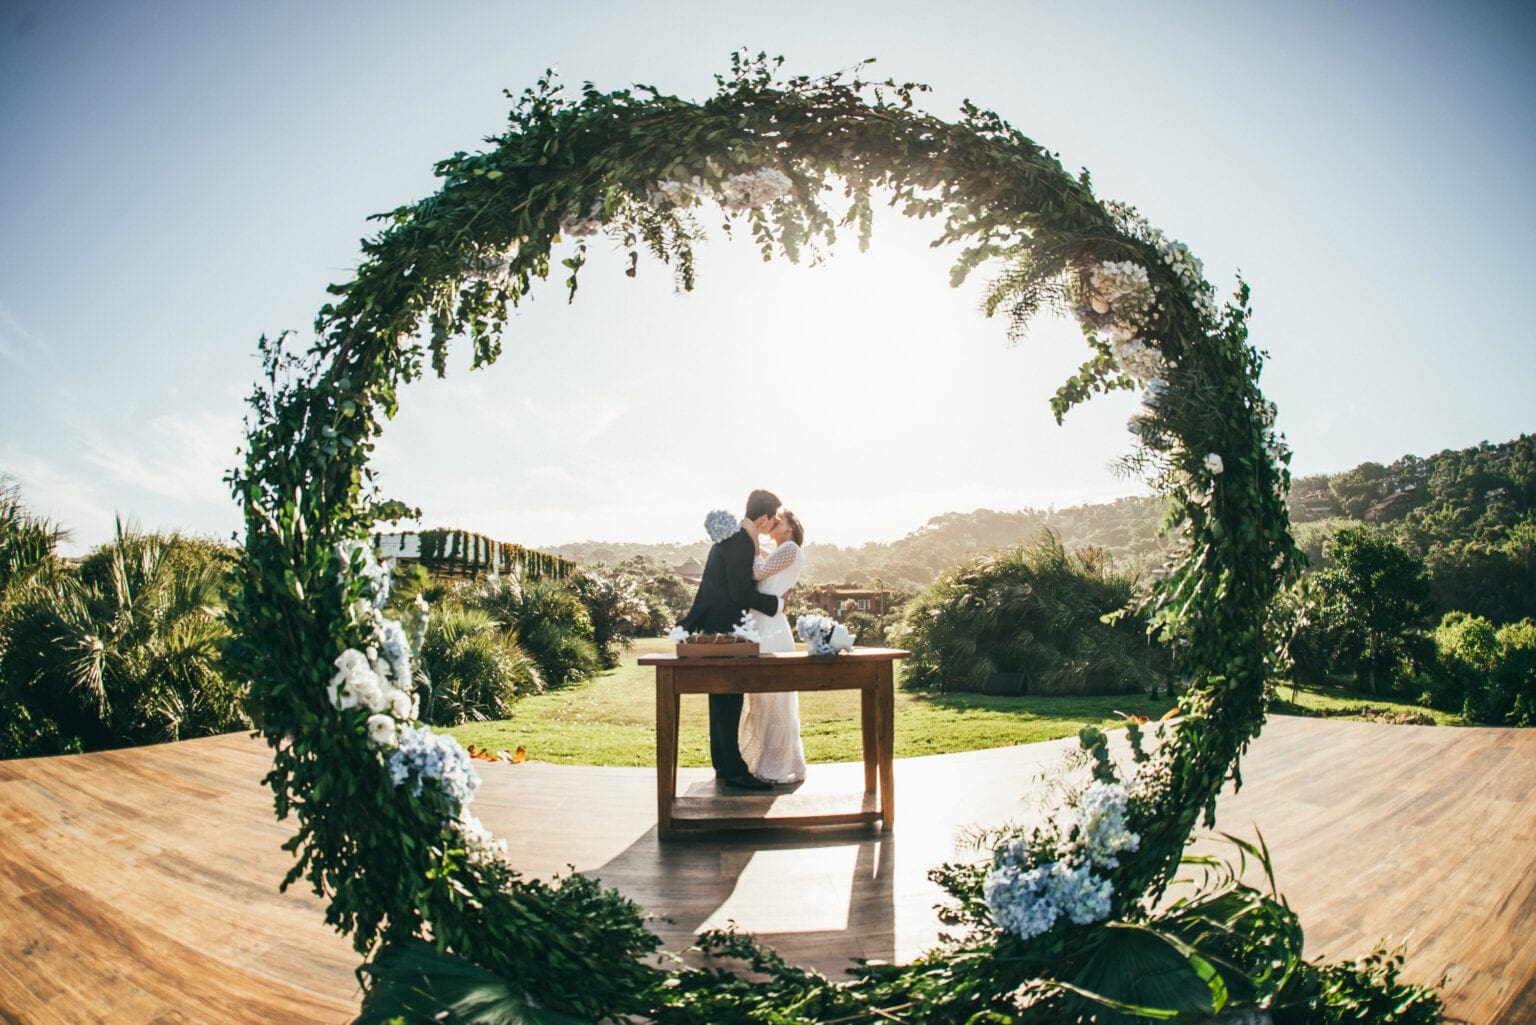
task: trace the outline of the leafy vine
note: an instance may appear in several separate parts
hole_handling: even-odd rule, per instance
[[[1111,1019],[1129,1007],[1088,984],[1112,956],[1185,955],[1172,925],[1150,938],[1156,902],[1262,721],[1274,647],[1265,632],[1269,600],[1298,563],[1285,506],[1288,455],[1258,384],[1264,357],[1248,343],[1248,286],[1219,308],[1197,260],[1126,206],[1097,199],[1088,180],[991,112],[967,103],[953,123],[919,110],[917,83],[866,82],[858,69],[819,78],[779,76],[779,61],[737,54],[714,95],[696,103],[646,87],[571,95],[549,73],[515,99],[508,126],[482,151],[439,160],[437,193],[384,214],[351,280],[331,286],[306,352],[289,352],[290,335],[261,340],[265,377],[253,396],[245,464],[231,478],[245,512],[248,577],[238,612],[258,724],[276,754],[269,778],[279,816],[296,815],[295,864],[284,886],[302,879],[330,901],[327,918],[372,959],[365,1013],[383,1021],[388,999],[421,999],[443,958],[497,983],[532,1021],[642,1014],[659,1021],[773,1020],[1052,1020],[1089,1000]],[[704,946],[749,960],[768,980],[755,982],[711,969],[666,973],[646,963],[658,945],[630,902],[577,874],[551,883],[524,879],[504,862],[466,807],[473,789],[451,750],[412,726],[408,650],[382,615],[377,575],[359,541],[402,507],[379,497],[367,463],[383,424],[396,413],[399,384],[445,369],[449,344],[463,338],[477,367],[498,359],[509,311],[560,267],[573,300],[591,239],[600,234],[627,250],[631,277],[649,253],[691,290],[703,210],[719,208],[728,231],[747,231],[766,258],[821,259],[844,229],[868,245],[876,193],[906,215],[938,222],[935,244],[958,246],[954,284],[979,267],[999,268],[985,312],[1006,314],[1015,338],[1042,309],[1068,312],[1080,320],[1091,355],[1051,400],[1057,419],[1098,392],[1141,390],[1131,462],[1169,496],[1168,524],[1186,543],[1149,600],[1153,624],[1188,683],[1183,723],[1150,752],[1134,734],[1136,763],[1123,771],[1105,754],[1102,736],[1084,736],[1096,781],[1055,827],[1001,839],[991,866],[948,865],[935,873],[954,895],[964,935],[908,966],[863,966],[844,985],[784,964],[743,936],[706,936]],[[1218,1010],[1234,998],[1276,1000],[1285,979],[1256,983],[1183,957],[1198,991],[1178,1006]],[[1272,897],[1243,889],[1243,903],[1278,936],[1293,924]],[[1222,919],[1229,939],[1243,917]]]

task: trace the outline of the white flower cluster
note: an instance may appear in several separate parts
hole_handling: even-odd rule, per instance
[[[1146,268],[1132,261],[1104,261],[1092,268],[1089,274],[1091,293],[1088,301],[1095,313],[1102,315],[1114,314],[1117,321],[1139,325],[1153,302],[1153,292]]]
[[[761,642],[761,637],[749,610],[743,613],[740,621],[733,627],[732,634],[741,640],[756,643]]]
[[[1160,378],[1167,373],[1167,363],[1152,344],[1126,331],[1119,330],[1118,325],[1111,331],[1110,340],[1111,349],[1120,368],[1135,380],[1145,381]]]
[[[649,201],[657,205],[664,203],[677,207],[686,208],[697,206],[710,195],[709,189],[697,174],[687,181],[682,181],[670,179],[658,181],[648,194]]]
[[[707,536],[712,543],[718,543],[733,535],[740,529],[740,522],[733,514],[726,510],[718,509],[707,514],[704,524]]]
[[[1222,457],[1217,453],[1208,453],[1204,458],[1204,465],[1208,472],[1214,476],[1224,473],[1224,463]]]
[[[365,542],[353,540],[340,543],[335,551],[343,566],[340,577],[344,585],[355,578],[362,577],[364,596],[355,600],[348,610],[353,623],[366,628],[374,641],[363,649],[348,648],[333,661],[337,670],[326,689],[332,706],[343,711],[361,708],[371,713],[366,720],[367,735],[377,746],[388,747],[395,745],[401,723],[412,723],[419,715],[419,696],[414,693],[410,632],[415,634],[418,642],[425,631],[428,610],[425,602],[419,595],[408,612],[409,627],[387,617],[380,611],[389,591],[389,567],[380,565]]]
[[[390,588],[390,571],[388,565],[379,563],[369,542],[361,539],[350,539],[336,544],[335,550],[342,567],[337,577],[344,588],[355,578],[360,577],[364,580],[364,595],[374,608],[382,608],[388,599]]]
[[[1109,213],[1123,224],[1128,231],[1141,236],[1157,247],[1164,261],[1177,276],[1183,289],[1192,302],[1205,316],[1214,319],[1217,313],[1212,288],[1203,280],[1203,265],[1185,244],[1168,238],[1161,229],[1154,228],[1134,206],[1108,199],[1102,204]]]
[[[856,639],[845,626],[824,615],[812,614],[799,616],[796,621],[796,635],[806,643],[811,655],[833,655],[840,651],[851,650]]]
[[[1123,785],[1096,781],[1081,796],[1076,807],[1077,841],[1087,853],[1089,862],[1101,867],[1112,868],[1119,866],[1118,855],[1125,852],[1135,852],[1139,846],[1139,836],[1129,831],[1126,825],[1127,793]]]
[[[674,643],[682,643],[687,641],[690,635],[688,630],[679,625],[673,627],[667,636],[668,640]]]
[[[476,816],[465,808],[461,807],[458,818],[454,822],[455,829],[464,843],[468,859],[473,864],[483,864],[505,859],[507,852],[506,840],[498,838],[480,822]]]
[[[435,733],[426,725],[417,726],[407,725],[399,730],[396,744],[386,757],[385,763],[394,786],[408,786],[412,797],[420,797],[427,780],[436,782],[441,793],[450,801],[456,812],[469,803],[482,781],[469,755],[452,735]]]
[[[1118,866],[1120,854],[1138,849],[1140,837],[1126,828],[1125,817],[1128,795],[1121,784],[1094,782],[1055,826],[1058,835],[1070,838],[1058,848],[1057,860],[1036,864],[1030,851],[1034,835],[1000,847],[984,884],[984,898],[997,925],[1025,940],[1046,932],[1063,917],[1081,925],[1104,919],[1110,912],[1114,884],[1100,872]]]
[[[1080,309],[1079,316],[1092,324],[1109,344],[1120,369],[1135,379],[1144,381],[1163,376],[1167,369],[1166,363],[1156,349],[1156,342],[1144,337],[1148,314],[1153,309],[1155,294],[1146,268],[1132,261],[1102,261],[1089,270],[1089,293],[1086,307]]]
[[[418,712],[418,698],[410,692],[409,676],[405,676],[405,687],[395,684],[395,670],[376,647],[370,646],[366,652],[351,648],[345,650],[335,661],[338,671],[332,678],[327,693],[333,707],[342,710],[364,708],[373,713],[388,713],[398,719],[412,720]]]
[[[745,210],[763,206],[787,195],[792,191],[793,181],[777,168],[759,168],[752,171],[731,175],[720,184],[721,205],[729,210]]]

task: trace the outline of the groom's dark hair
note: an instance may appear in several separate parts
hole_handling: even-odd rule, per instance
[[[745,512],[745,519],[754,520],[762,516],[771,516],[777,513],[782,504],[777,496],[770,491],[759,489],[751,492],[748,497]]]

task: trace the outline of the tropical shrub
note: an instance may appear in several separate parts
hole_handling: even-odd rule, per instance
[[[456,597],[466,605],[486,611],[507,629],[515,633],[521,650],[537,665],[539,675],[547,687],[559,687],[592,676],[602,665],[590,616],[580,598],[566,583],[549,579],[520,582],[514,577],[505,577],[461,590]]]
[[[980,690],[993,673],[1024,673],[1029,694],[1123,693],[1141,691],[1164,685],[1172,668],[1166,647],[1148,640],[1145,618],[1135,613],[1122,613],[1136,594],[1137,577],[1117,573],[1101,550],[1088,549],[1067,553],[1058,536],[1048,530],[1034,542],[967,562],[948,571],[911,602],[900,625],[892,632],[892,642],[913,651],[905,673],[906,686],[931,690]]]
[[[68,535],[61,528],[33,514],[23,505],[19,486],[0,475],[0,617],[30,583],[51,578],[59,568],[55,546]],[[4,645],[3,619],[0,619],[0,650]]]
[[[517,696],[544,690],[537,666],[520,647],[515,635],[483,609],[441,605],[430,618],[420,654],[420,667],[430,682],[422,695],[422,720],[448,727],[466,722],[508,718]]]
[[[1426,700],[1436,708],[1462,712],[1470,721],[1523,726],[1536,725],[1536,624],[1529,619],[1497,628],[1487,619],[1460,611],[1446,614],[1433,635],[1437,658],[1434,671],[1426,675]]]
[[[592,639],[597,649],[601,668],[610,669],[618,665],[622,652],[650,621],[649,611],[631,580],[625,577],[586,570],[575,573],[569,580],[569,586],[584,606],[593,631]]]
[[[169,741],[244,728],[250,724],[241,707],[244,686],[225,672],[224,653],[231,635],[224,614],[234,586],[239,554],[218,543],[170,534],[143,534],[120,523],[115,540],[85,556],[74,573],[62,575],[51,585],[28,588],[6,615],[8,642],[0,659],[5,724],[0,729],[9,755],[47,754]]]

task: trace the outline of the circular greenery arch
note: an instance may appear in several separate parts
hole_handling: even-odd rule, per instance
[[[922,85],[863,81],[857,70],[816,79],[778,76],[778,62],[738,54],[712,97],[695,103],[645,87],[567,97],[549,74],[515,100],[508,127],[480,154],[456,153],[435,165],[443,184],[433,196],[383,215],[384,230],[363,243],[364,261],[318,313],[315,342],[300,354],[267,337],[243,466],[231,478],[245,512],[248,578],[237,612],[257,724],[275,751],[269,782],[279,815],[298,819],[290,884],[302,878],[329,901],[327,919],[363,953],[420,949],[422,938],[503,982],[533,1016],[646,1014],[657,1020],[727,1020],[724,1008],[791,1000],[806,1022],[906,1000],[930,1020],[960,1021],[981,1010],[1033,1006],[1018,995],[1080,951],[1093,926],[1067,920],[1029,938],[1002,928],[985,913],[983,870],[952,866],[938,874],[971,911],[969,936],[907,968],[866,966],[839,988],[748,947],[772,981],[756,984],[710,972],[663,973],[645,962],[658,945],[628,901],[577,874],[550,883],[523,878],[503,861],[465,808],[473,785],[456,775],[453,744],[425,752],[408,708],[338,698],[339,680],[368,663],[409,692],[408,648],[375,609],[378,583],[359,542],[377,520],[403,513],[374,490],[367,461],[401,384],[422,376],[426,359],[441,376],[450,340],[467,338],[476,367],[496,360],[509,310],[551,273],[560,237],[582,239],[561,263],[573,299],[591,235],[600,232],[627,248],[633,277],[643,250],[670,265],[680,288],[693,288],[697,211],[718,203],[730,227],[748,229],[765,257],[817,255],[846,227],[868,242],[875,189],[906,215],[939,220],[938,243],[960,246],[954,282],[985,261],[1004,268],[989,290],[985,312],[1006,314],[1015,338],[1041,309],[1069,311],[1081,321],[1090,356],[1051,400],[1058,422],[1075,404],[1112,389],[1144,388],[1130,460],[1169,498],[1167,526],[1183,533],[1179,553],[1148,599],[1154,631],[1171,644],[1188,685],[1183,723],[1152,753],[1138,751],[1126,778],[1126,824],[1141,844],[1110,867],[1112,922],[1143,919],[1264,720],[1266,676],[1275,656],[1265,615],[1278,586],[1299,562],[1287,519],[1288,457],[1258,383],[1263,356],[1247,343],[1247,286],[1219,309],[1195,258],[1125,206],[1095,198],[1087,173],[1068,175],[1056,158],[992,113],[967,103],[954,123],[923,113],[913,102]],[[1119,778],[1100,737],[1087,736],[1101,780]],[[1046,858],[1049,839],[1026,856]]]

